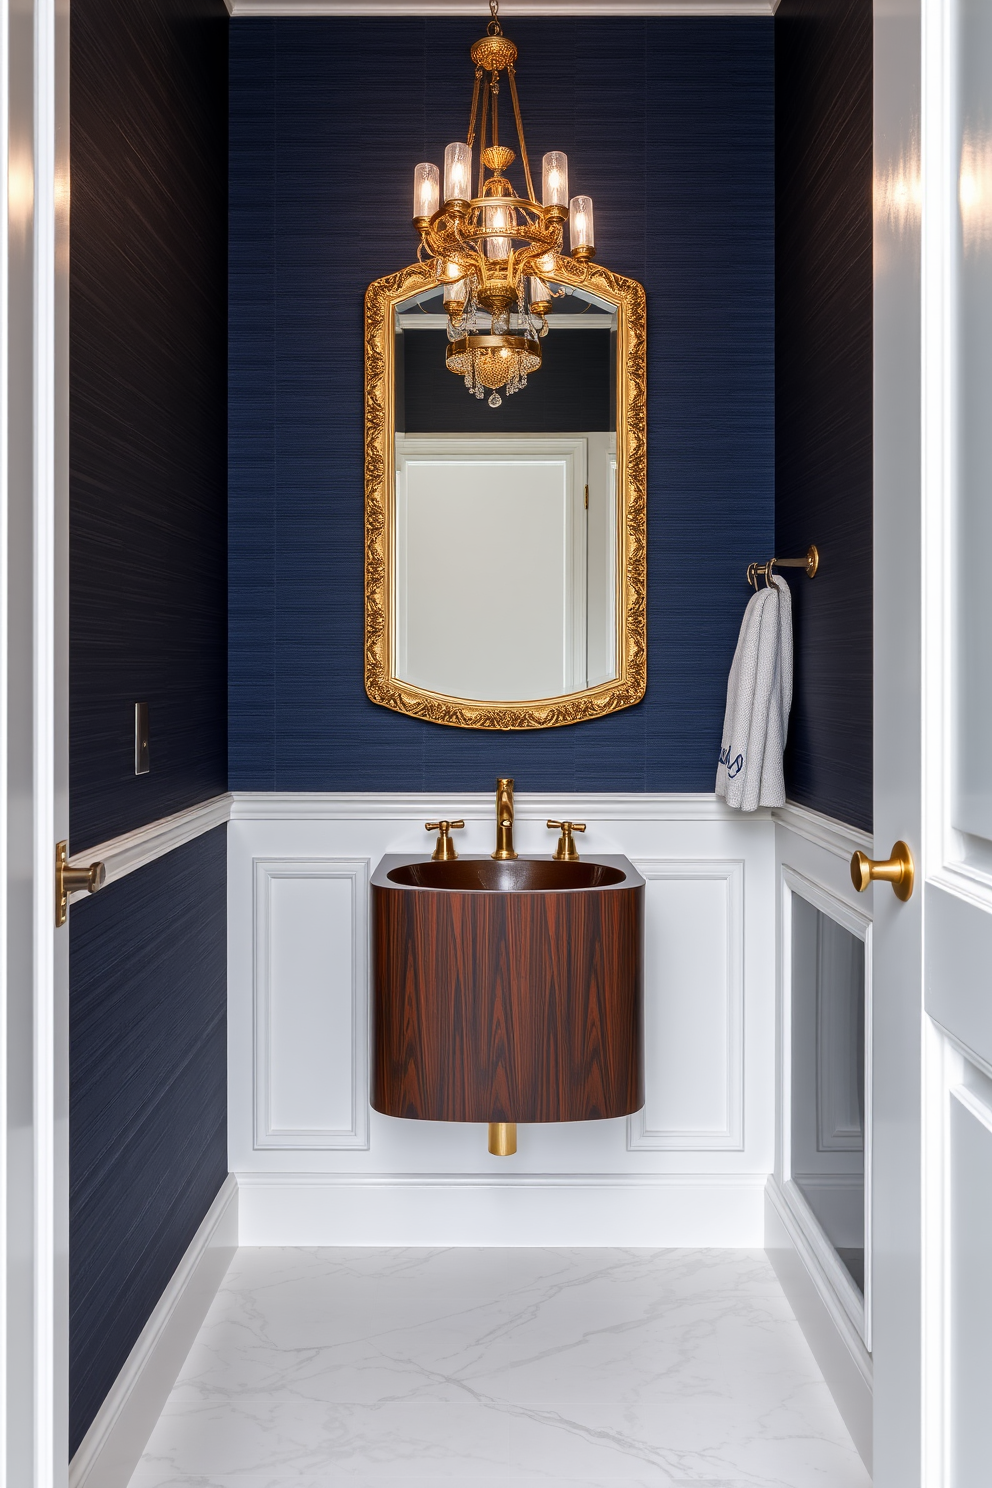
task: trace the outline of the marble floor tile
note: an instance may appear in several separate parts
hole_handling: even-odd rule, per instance
[[[517,1488],[619,1488],[868,1488],[869,1481],[764,1253],[719,1250],[243,1249],[235,1257],[135,1475],[130,1488],[360,1488],[376,1485],[433,1488],[482,1483]]]

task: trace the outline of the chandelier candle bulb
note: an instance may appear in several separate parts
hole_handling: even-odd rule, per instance
[[[547,286],[543,280],[535,276],[529,276],[528,285],[530,308],[533,313],[544,316],[551,308],[551,297]]]
[[[593,258],[595,245],[592,198],[585,196],[576,196],[571,199],[569,227],[572,256],[579,260]]]
[[[542,197],[545,208],[561,209],[554,214],[563,218],[569,204],[568,187],[568,170],[567,155],[559,151],[551,151],[544,155],[542,165]]]
[[[467,282],[464,278],[458,281],[446,282],[443,289],[443,302],[450,315],[457,319],[463,310],[467,296]]]
[[[440,174],[437,166],[428,162],[423,162],[416,165],[414,184],[414,224],[422,230],[438,210],[440,205]]]
[[[492,260],[504,260],[509,258],[511,246],[510,239],[505,234],[512,225],[512,212],[502,204],[485,208],[485,218],[487,234],[486,245],[487,256]]]
[[[466,143],[456,141],[448,144],[445,151],[444,168],[444,199],[446,205],[463,204],[466,208],[471,199],[472,151]]]

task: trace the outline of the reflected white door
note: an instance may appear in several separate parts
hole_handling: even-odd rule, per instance
[[[504,438],[398,435],[396,441],[395,601],[392,646],[394,676],[425,689],[458,698],[506,702],[558,697],[587,687],[586,478],[587,455],[585,438]]]
[[[992,548],[992,6],[981,0],[882,1],[875,22],[875,394],[876,564],[875,847],[880,858],[898,837],[909,841],[917,861],[917,890],[903,905],[885,885],[874,885],[874,1478],[877,1488],[980,1488],[992,1480],[992,769],[987,741],[992,730],[992,593],[987,556]]]

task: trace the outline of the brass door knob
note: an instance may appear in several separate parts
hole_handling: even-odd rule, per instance
[[[56,927],[60,927],[66,923],[68,907],[68,897],[71,892],[84,891],[95,893],[104,885],[106,878],[105,864],[101,861],[96,861],[84,868],[75,868],[68,865],[67,841],[57,843],[56,854]]]
[[[854,886],[858,892],[864,892],[872,881],[890,882],[897,898],[905,902],[911,897],[914,885],[915,871],[914,861],[908,845],[901,840],[894,843],[889,860],[871,860],[862,851],[856,851],[851,860],[851,875]]]
[[[450,861],[456,859],[458,855],[449,834],[451,830],[464,828],[464,820],[451,821],[443,819],[436,822],[429,822],[425,824],[425,829],[429,831],[439,831],[439,836],[432,857],[431,861]]]

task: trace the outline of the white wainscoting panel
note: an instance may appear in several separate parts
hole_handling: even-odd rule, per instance
[[[368,859],[279,859],[255,859],[254,905],[255,909],[255,1148],[364,1148],[368,1146]]]
[[[499,1234],[501,1243],[544,1244],[551,1233],[575,1244],[760,1244],[763,1183],[772,1166],[774,1145],[774,828],[767,811],[744,817],[713,797],[610,794],[539,795],[518,791],[514,841],[523,855],[550,855],[557,837],[544,826],[548,817],[576,817],[589,825],[579,847],[583,857],[623,852],[646,872],[648,888],[646,1107],[642,1118],[601,1121],[521,1126],[513,1159],[489,1155],[485,1125],[407,1121],[381,1116],[368,1106],[368,872],[385,852],[430,852],[427,820],[465,817],[457,845],[461,853],[489,853],[495,836],[493,794],[234,794],[229,827],[229,1167],[244,1181],[242,1243],[363,1243],[346,1237],[374,1234],[376,1243],[424,1243],[425,1234],[471,1244]]]
[[[646,1101],[642,1110],[628,1119],[628,1150],[740,1150],[743,1145],[743,1014],[744,988],[743,861],[639,860],[635,864],[646,880],[645,1020]]]
[[[870,987],[872,890],[858,895],[850,879],[849,862],[854,850],[873,852],[870,835],[799,806],[776,809],[776,896],[778,903],[776,1133],[775,1175],[769,1184],[766,1246],[852,1437],[870,1470],[872,1449],[871,1288],[870,1202],[871,1186],[871,1082]],[[793,894],[797,894],[865,943],[867,1044],[865,1085],[866,1133],[864,1165],[868,1223],[866,1227],[866,1297],[860,1295],[793,1177],[792,1125],[791,1121]],[[853,1146],[846,1131],[850,1114],[818,1102],[821,1143],[831,1151]],[[831,1197],[843,1218],[843,1205],[851,1210],[852,1240],[856,1221],[855,1192],[840,1182]],[[811,1176],[798,1174],[808,1186]]]

